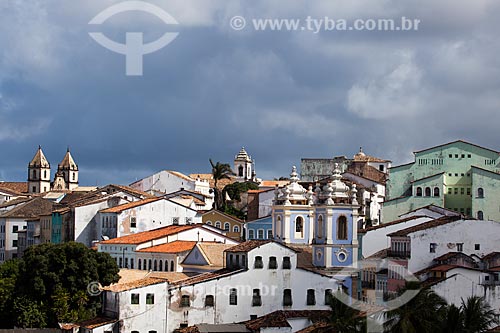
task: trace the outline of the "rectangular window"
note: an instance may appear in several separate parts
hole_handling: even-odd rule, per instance
[[[272,229],[268,230],[267,240],[268,239],[273,239],[273,236]]]
[[[333,300],[333,296],[332,289],[326,289],[325,292],[325,305],[329,305],[331,304]]]
[[[480,244],[475,244],[475,250],[480,250]]]
[[[253,289],[252,306],[261,306],[262,304],[262,302],[260,294],[260,289]]]
[[[190,305],[190,299],[189,295],[183,295],[181,298],[180,308],[181,307],[189,307]]]
[[[130,226],[132,228],[136,228],[136,217],[131,217],[131,221]]]
[[[258,269],[262,269],[263,267],[263,263],[262,258],[261,256],[257,256],[255,257],[254,268]]]
[[[276,257],[272,256],[269,259],[269,269],[277,269],[277,261]]]
[[[315,290],[313,289],[308,289],[307,292],[307,305],[316,305],[315,294]]]
[[[449,154],[449,158],[452,158],[454,156],[451,154]]]
[[[462,252],[463,250],[463,243],[458,243],[456,244],[457,250],[457,252]]]
[[[454,194],[457,195],[458,193],[458,188],[454,188]]]
[[[248,239],[250,240],[254,239],[255,235],[254,237],[254,231],[253,229],[249,229],[248,232]]]
[[[465,194],[465,189],[463,188],[460,189],[460,194],[463,195]]]
[[[258,232],[258,239],[262,239],[260,240],[264,239],[264,231],[263,229],[259,229]]]
[[[172,224],[174,225],[178,225],[179,223],[179,217],[173,217],[172,220]]]
[[[146,304],[154,304],[154,294],[150,293],[146,294]]]
[[[14,233],[18,232],[18,226],[16,225],[14,225],[12,231]]]
[[[471,188],[467,188],[467,195],[471,195]]]
[[[283,306],[292,306],[292,293],[291,289],[285,289],[283,293]]]
[[[430,243],[430,248],[429,246],[430,252],[431,253],[435,253],[437,245],[436,243]]]
[[[205,307],[213,307],[214,305],[214,296],[212,295],[207,295],[205,298]]]
[[[290,257],[286,256],[284,257],[283,258],[283,269],[291,269],[291,262]]]
[[[468,154],[467,157],[470,158],[471,158],[471,154]]]
[[[18,240],[13,240],[12,243],[12,247],[17,248],[18,246]]]
[[[234,288],[230,290],[229,303],[231,305],[237,305],[237,289]]]
[[[139,305],[139,294],[137,293],[132,293],[131,296],[131,304],[137,305],[138,303]]]
[[[452,188],[448,188],[448,194],[452,194]]]

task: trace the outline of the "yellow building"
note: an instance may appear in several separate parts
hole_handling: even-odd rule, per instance
[[[207,225],[213,226],[217,228],[221,229],[227,232],[227,236],[237,240],[242,240],[244,222],[237,218],[216,210],[210,210],[202,215],[202,222]]]

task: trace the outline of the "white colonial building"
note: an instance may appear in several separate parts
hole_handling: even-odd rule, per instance
[[[208,196],[211,195],[210,190],[210,183],[206,180],[198,178],[192,178],[178,171],[167,170],[163,170],[139,180],[129,185],[133,188],[141,191],[153,193],[158,192],[161,194],[166,194],[182,190],[186,190],[198,192]]]

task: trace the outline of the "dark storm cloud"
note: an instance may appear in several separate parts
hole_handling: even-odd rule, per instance
[[[144,57],[144,77],[125,77],[125,58],[101,47],[88,36],[88,21],[103,9],[118,1],[73,1],[54,0],[36,2],[10,1],[0,4],[0,140],[4,157],[0,165],[0,178],[24,180],[26,165],[40,143],[55,169],[69,144],[80,167],[82,183],[91,185],[112,182],[127,183],[161,169],[174,169],[188,173],[209,171],[208,158],[229,162],[243,145],[256,160],[258,176],[269,178],[287,175],[292,164],[300,164],[300,157],[324,157],[354,154],[361,145],[370,154],[405,163],[411,156],[411,151],[460,138],[498,149],[496,138],[500,82],[499,40],[496,36],[500,23],[496,19],[500,7],[495,1],[350,1],[312,1],[308,2],[270,1],[154,1],[180,22],[178,38],[164,49]],[[234,14],[246,17],[288,18],[325,17],[350,19],[406,16],[421,19],[421,30],[414,32],[281,32],[232,31],[227,23]],[[155,40],[166,29],[159,20],[141,14],[133,15],[123,13],[101,27],[108,37],[123,41],[126,30],[144,31],[148,40]]]

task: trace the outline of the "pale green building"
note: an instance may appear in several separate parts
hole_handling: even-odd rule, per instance
[[[415,152],[415,162],[389,168],[389,178],[386,184],[386,198],[382,211],[382,223],[397,220],[400,215],[418,208],[432,204],[456,211],[464,215],[481,219],[500,221],[500,152],[459,140],[452,142]]]

